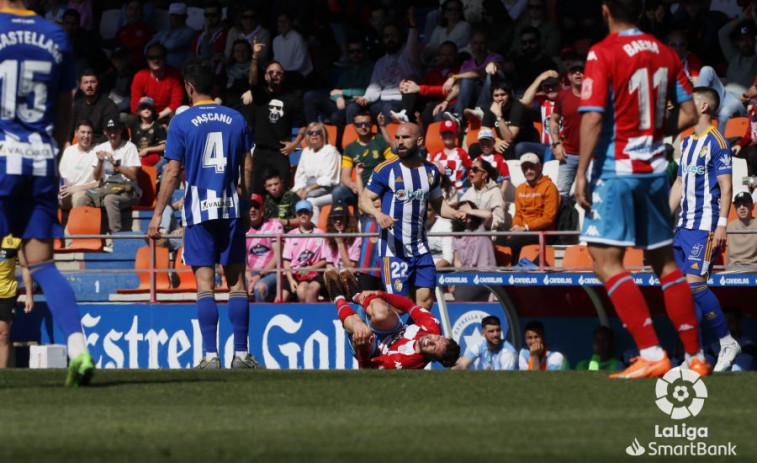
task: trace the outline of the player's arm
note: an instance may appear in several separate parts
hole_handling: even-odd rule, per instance
[[[580,137],[579,160],[576,176],[576,188],[575,195],[577,203],[582,207],[587,210],[591,208],[591,203],[587,195],[586,185],[587,171],[591,159],[598,142],[603,120],[603,113],[596,111],[589,111],[584,113],[581,121],[580,130]]]
[[[63,91],[58,94],[56,101],[56,119],[54,135],[57,145],[61,148],[59,151],[59,159],[63,152],[62,148],[69,140],[69,131],[72,118],[72,103],[73,99],[71,91]]]
[[[429,200],[435,210],[439,211],[440,216],[451,220],[455,220],[461,218],[461,214],[453,208],[440,196],[439,198]]]
[[[379,226],[383,229],[389,228],[395,224],[396,220],[388,215],[381,212],[381,210],[373,203],[380,198],[378,194],[368,189],[363,189],[359,194],[359,207],[361,211],[375,218]]]
[[[468,368],[472,364],[472,360],[466,356],[464,355],[460,357],[459,357],[455,365],[450,369],[455,370],[464,370]]]
[[[671,213],[674,213],[680,205],[682,196],[682,177],[678,175],[676,179],[671,187],[669,199],[669,206]]]
[[[173,193],[177,186],[181,167],[180,161],[176,160],[169,160],[163,172],[161,182],[161,186],[156,203],[153,217],[148,227],[148,236],[154,239],[160,237],[159,230],[163,212],[169,203]]]
[[[24,313],[30,313],[33,309],[34,305],[33,290],[33,280],[30,271],[29,271],[23,249],[19,248],[18,253],[18,258],[25,290],[25,300]]]
[[[721,191],[720,202],[720,214],[717,227],[713,239],[714,245],[722,250],[726,244],[727,240],[727,235],[726,231],[728,218],[730,211],[732,199],[732,176],[731,172],[726,174],[718,175],[717,180]]]

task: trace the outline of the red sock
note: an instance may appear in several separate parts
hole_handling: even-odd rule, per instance
[[[618,315],[633,338],[639,350],[659,344],[651,319],[648,306],[640,290],[636,285],[628,271],[611,277],[604,285]]]
[[[695,310],[693,295],[690,287],[685,277],[679,269],[677,269],[660,279],[663,291],[666,310],[669,318],[672,322],[680,337],[686,353],[693,354],[699,352],[700,346],[698,332],[698,325]]]
[[[344,298],[339,298],[336,302],[337,309],[339,318],[342,323],[344,323],[345,319],[352,315],[356,315],[357,314],[348,303]]]

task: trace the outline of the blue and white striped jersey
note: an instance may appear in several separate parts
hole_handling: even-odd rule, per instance
[[[425,230],[428,199],[435,200],[443,196],[440,186],[440,173],[434,165],[425,161],[417,168],[411,168],[404,165],[398,157],[378,165],[374,170],[366,188],[380,196],[382,212],[397,220],[394,226],[380,231],[379,257],[416,257],[430,253]]]
[[[56,113],[55,103],[59,94],[70,91],[76,87],[73,52],[70,42],[62,28],[43,19],[31,11],[18,9],[2,9],[0,13],[0,174],[15,175],[30,175],[40,177],[57,177],[57,165],[56,160],[58,148],[53,136]]]
[[[173,118],[168,131],[165,153],[165,159],[181,161],[185,166],[186,186],[182,215],[184,226],[193,225],[212,220],[240,217],[239,202],[237,187],[241,165],[246,154],[250,151],[251,141],[244,117],[233,109],[215,104],[211,101],[202,101]]]
[[[685,138],[682,143],[680,163],[677,175],[682,178],[682,191],[681,210],[677,226],[687,229],[713,231],[717,228],[717,224],[720,212],[720,200],[721,192],[717,179],[718,175],[731,175],[732,171],[730,149],[728,143],[715,127],[710,127],[700,137],[693,134]]]

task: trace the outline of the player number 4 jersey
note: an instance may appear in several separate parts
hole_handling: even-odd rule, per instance
[[[667,166],[662,141],[666,106],[669,99],[676,105],[691,99],[692,87],[675,52],[650,35],[634,29],[612,34],[590,49],[587,59],[581,97],[579,112],[597,111],[604,114],[600,138],[595,151],[595,169],[604,178],[628,175],[663,174]]]

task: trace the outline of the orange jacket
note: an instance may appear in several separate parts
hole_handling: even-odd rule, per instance
[[[516,188],[515,199],[515,215],[513,219],[513,224],[523,226],[527,226],[528,230],[536,231],[539,230],[554,230],[560,203],[560,197],[557,188],[548,176],[543,176],[532,188],[526,181]]]

